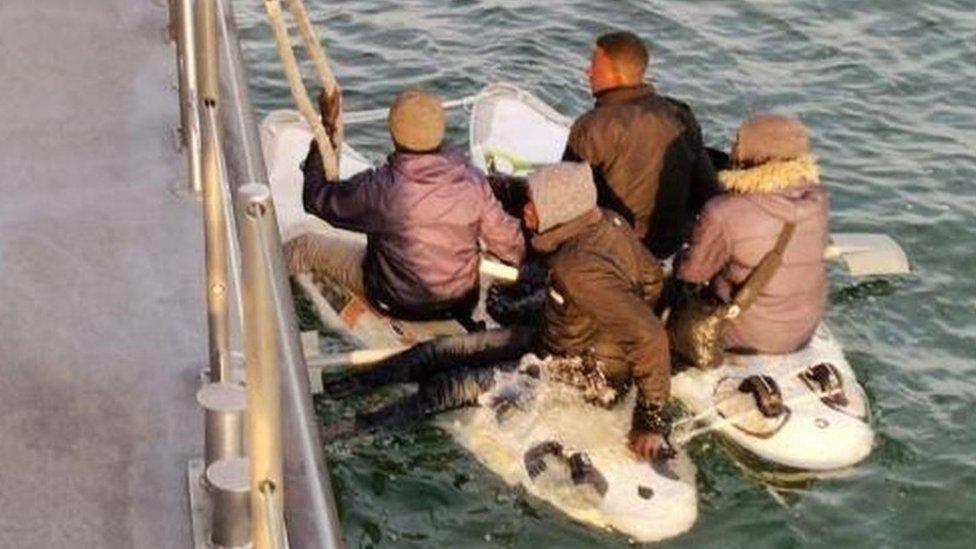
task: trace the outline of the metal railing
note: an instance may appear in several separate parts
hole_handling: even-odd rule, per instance
[[[282,245],[246,81],[245,71],[230,0],[171,0],[171,36],[176,40],[179,70],[182,135],[192,189],[197,181],[203,197],[209,343],[209,379],[223,390],[234,381],[231,308],[241,319],[248,409],[238,418],[234,406],[208,410],[207,436],[221,439],[206,442],[207,448],[238,448],[241,424],[246,424],[246,466],[249,472],[249,489],[238,482],[243,456],[223,456],[226,450],[208,452],[222,457],[205,466],[213,507],[212,542],[222,541],[239,545],[249,541],[255,548],[304,547],[344,547],[312,403],[308,376],[282,253]],[[249,540],[242,539],[243,521],[250,521]],[[240,502],[246,492],[250,510],[245,513]],[[237,299],[231,303],[230,294],[236,291]]]

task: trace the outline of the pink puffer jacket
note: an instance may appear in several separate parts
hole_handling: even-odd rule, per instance
[[[827,298],[827,283],[824,261],[824,250],[828,243],[828,194],[819,184],[819,171],[813,158],[808,156],[796,160],[766,164],[751,169],[722,172],[719,177],[729,193],[711,199],[706,205],[694,231],[690,247],[684,252],[678,266],[677,278],[692,283],[711,283],[714,292],[727,302],[764,256],[772,249],[785,222],[796,222],[796,230],[785,251],[783,264],[752,306],[733,321],[726,338],[726,347],[776,354],[793,352],[809,341],[824,314]]]

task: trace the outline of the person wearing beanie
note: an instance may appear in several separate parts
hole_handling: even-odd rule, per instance
[[[644,81],[650,56],[642,40],[631,32],[619,31],[602,35],[596,40],[587,74],[596,105],[572,124],[563,160],[586,161],[592,166],[598,191],[598,205],[617,212],[627,219],[652,253],[662,259],[672,256],[687,239],[695,218],[706,201],[718,191],[714,168],[704,146],[700,127],[691,109],[687,104],[657,93],[653,85]]]
[[[666,331],[653,312],[661,293],[663,274],[659,261],[648,251],[631,228],[618,213],[598,208],[596,191],[590,167],[584,163],[562,163],[540,168],[528,178],[529,202],[525,205],[523,218],[527,227],[536,233],[531,242],[532,247],[544,256],[550,272],[550,284],[544,308],[540,340],[545,351],[558,356],[590,356],[619,399],[633,383],[638,391],[631,429],[630,446],[639,457],[649,459],[661,455],[668,444],[664,442],[671,426],[665,410],[670,388],[670,358]]]
[[[796,351],[810,340],[824,313],[827,300],[827,283],[824,254],[828,241],[829,194],[820,184],[819,165],[811,153],[807,130],[799,120],[787,116],[764,114],[748,119],[740,126],[730,154],[731,168],[718,174],[726,193],[707,202],[695,228],[690,245],[678,261],[677,276],[679,280],[696,285],[708,284],[710,292],[728,302],[764,256],[772,249],[787,221],[795,224],[794,233],[785,249],[783,263],[751,307],[734,319],[725,334],[725,346],[733,351],[779,354]]]
[[[505,262],[518,265],[524,256],[524,240],[518,220],[504,213],[485,177],[460,151],[443,146],[445,116],[439,96],[415,90],[400,92],[389,111],[388,124],[395,151],[382,166],[364,171],[342,181],[327,181],[314,141],[302,168],[304,175],[303,199],[305,210],[338,228],[367,234],[366,247],[348,239],[338,239],[311,232],[285,243],[286,258],[291,274],[310,271],[326,275],[367,298],[378,309],[398,318],[417,320],[444,318],[468,319],[479,297],[479,263],[482,251],[490,252]]]
[[[664,408],[670,389],[670,358],[666,332],[653,311],[661,290],[663,275],[659,262],[648,252],[626,222],[616,213],[599,209],[590,167],[581,163],[563,163],[538,168],[528,179],[529,200],[523,208],[523,222],[533,234],[532,246],[543,255],[551,274],[541,326],[518,326],[429,341],[378,363],[371,369],[324,382],[325,393],[338,397],[394,383],[419,382],[420,390],[409,400],[359,417],[345,428],[348,432],[378,427],[480,402],[478,397],[494,386],[496,369],[505,369],[529,351],[553,356],[546,364],[548,378],[577,386],[586,400],[601,406],[617,406],[633,384],[639,390],[630,434],[630,446],[641,458],[667,457],[666,437],[671,425]]]

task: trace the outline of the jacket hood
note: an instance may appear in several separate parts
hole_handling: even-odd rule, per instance
[[[598,208],[595,207],[585,213],[563,224],[554,227],[544,232],[537,234],[532,238],[531,243],[532,247],[537,251],[543,254],[548,254],[554,252],[565,242],[576,236],[586,228],[600,221],[603,217],[603,212]]]
[[[795,159],[770,161],[759,165],[744,169],[733,169],[719,172],[718,177],[720,182],[724,188],[734,193],[749,194],[773,193],[800,186],[818,185],[820,180],[820,172],[818,163],[815,157],[811,155],[805,155]]]
[[[389,156],[388,162],[393,171],[412,183],[423,184],[441,184],[453,182],[461,179],[470,166],[465,156],[455,149],[443,149],[437,152],[427,153],[414,153],[398,151]]]
[[[826,189],[816,184],[804,184],[781,191],[768,193],[748,195],[743,197],[771,215],[786,222],[800,223],[813,217],[826,215],[828,196]]]

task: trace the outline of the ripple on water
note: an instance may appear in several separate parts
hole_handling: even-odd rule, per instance
[[[351,0],[330,3],[306,0],[344,89],[348,110],[382,107],[404,86],[426,86],[451,98],[471,94],[490,81],[515,81],[567,114],[580,114],[591,103],[583,74],[593,36],[616,26],[637,30],[653,47],[653,79],[661,90],[693,104],[708,142],[727,147],[741,118],[763,109],[795,112],[808,123],[832,198],[834,230],[891,233],[906,247],[917,273],[907,278],[855,281],[835,272],[829,320],[873,402],[879,445],[867,462],[845,477],[795,486],[774,500],[759,481],[745,474],[708,438],[696,448],[703,515],[694,530],[671,545],[965,546],[976,537],[976,415],[976,247],[976,8],[971,0],[831,2],[808,0],[789,2],[643,0],[526,2],[518,0]],[[615,546],[621,538],[579,527],[491,476],[432,427],[422,426],[390,436],[358,439],[328,448],[345,527],[352,546]],[[235,1],[257,112],[292,106],[259,0]],[[350,128],[350,142],[376,159],[386,154],[390,144],[382,124]],[[450,139],[464,143],[464,112],[451,116]]]

